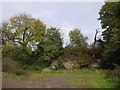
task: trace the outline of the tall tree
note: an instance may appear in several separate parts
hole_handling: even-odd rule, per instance
[[[13,17],[10,19],[11,29],[11,33],[13,29],[14,36],[15,34],[14,41],[16,42],[21,46],[25,47],[30,46],[35,46],[36,43],[38,43],[42,42],[44,38],[45,30],[46,27],[40,20],[36,19],[24,14],[21,14],[21,15]]]
[[[118,2],[106,2],[102,7],[99,13],[100,15],[99,21],[100,20],[101,20],[101,24],[103,29],[105,29],[102,34],[103,36],[104,45],[104,49],[103,53],[104,61],[103,61],[105,65],[103,66],[114,67],[115,64],[120,65],[120,46],[119,48],[120,44],[120,36],[119,38],[120,32],[119,33],[120,29],[120,1]]]
[[[22,62],[22,63],[24,62],[27,63],[32,61],[28,61],[33,59],[30,59],[30,56],[32,52],[32,50],[35,50],[36,49],[38,44],[40,44],[44,41],[46,26],[38,19],[33,18],[28,15],[22,14],[18,15],[10,18],[11,19],[7,22],[4,22],[2,25],[2,39],[3,45],[4,49],[3,47],[3,52],[7,53],[6,52],[6,45],[13,46],[14,48],[13,47],[10,53],[8,50],[9,55],[12,55],[12,58],[14,58],[14,60],[18,60]],[[5,44],[5,48],[4,46]],[[13,54],[10,54],[11,53]]]
[[[12,41],[13,43],[18,45],[19,46],[26,47],[30,46],[31,48],[37,44],[43,41],[46,27],[39,19],[36,19],[24,14],[20,14],[20,15],[12,17],[9,22],[6,22],[2,24],[2,32],[3,36],[2,34],[3,38],[2,39],[4,44],[6,43],[4,42],[10,41],[8,42]]]
[[[37,65],[38,63],[42,65],[43,65],[43,67],[48,66],[50,65],[52,61],[57,59],[57,57],[61,54],[62,46],[62,40],[61,35],[59,31],[59,29],[52,27],[51,28],[47,28],[45,33],[45,37],[44,38],[43,43],[37,45],[37,49],[35,51],[36,55],[35,53],[36,57],[35,55],[37,61]],[[44,62],[44,65],[43,64]]]
[[[110,35],[111,31],[113,28],[120,29],[120,1],[118,2],[106,2],[102,7],[99,13],[100,17],[98,20],[101,20],[101,23],[102,29],[105,29],[105,31],[103,31],[103,40],[104,38],[105,42],[109,42],[110,38]]]
[[[44,44],[45,56],[46,58],[44,59],[48,60],[55,57],[59,55],[62,48],[62,40],[61,35],[59,31],[59,29],[52,27],[50,28],[48,28],[46,32],[45,39],[45,46]],[[50,59],[47,59],[48,58]]]

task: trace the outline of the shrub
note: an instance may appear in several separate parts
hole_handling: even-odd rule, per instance
[[[113,70],[106,70],[105,74],[105,78],[112,78],[114,83],[115,83],[115,87],[117,88],[120,88],[120,83],[119,85],[120,81],[120,66],[118,66]]]
[[[77,57],[77,61],[80,66],[80,67],[84,67],[89,66],[91,62],[91,58],[88,56],[84,56],[80,57]]]
[[[116,86],[114,87],[119,88],[120,88],[120,66],[117,66],[113,72],[113,77],[115,77],[115,80]]]
[[[77,45],[74,47],[73,47],[69,45],[67,46],[63,49],[63,53],[60,57],[61,60],[64,61],[76,61],[79,65],[80,67],[84,67],[89,66],[92,61],[92,57],[89,52],[89,50],[86,46],[80,45],[82,46],[77,46]]]
[[[10,58],[3,58],[2,61],[3,59],[2,64],[2,71],[5,72],[12,73],[18,75],[22,75],[26,73],[20,66],[19,64]]]
[[[41,69],[43,68],[38,65],[32,65],[31,68],[31,70],[35,70],[38,71],[43,70]]]
[[[13,49],[13,47],[9,45],[3,45],[2,50],[2,55],[3,59],[5,57],[11,57],[11,52]]]
[[[56,67],[55,65],[56,69],[56,70],[61,69],[65,69],[64,65],[60,60],[57,65]]]

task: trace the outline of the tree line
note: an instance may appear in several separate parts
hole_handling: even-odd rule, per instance
[[[101,25],[104,30],[102,33],[103,38],[96,40],[96,44],[94,43],[90,46],[87,42],[87,37],[82,34],[80,29],[76,28],[70,31],[69,34],[70,40],[70,44],[63,48],[63,39],[60,32],[60,29],[53,27],[47,28],[45,24],[39,19],[37,19],[25,14],[20,14],[10,18],[9,21],[4,22],[2,23],[2,27],[0,28],[2,31],[2,55],[3,67],[3,71],[9,71],[10,68],[19,66],[23,69],[28,69],[40,70],[44,68],[49,67],[52,62],[56,60],[64,60],[62,61],[69,60],[74,60],[78,62],[80,68],[83,67],[89,67],[89,65],[97,59],[99,59],[101,68],[108,68],[113,69],[120,65],[120,2],[106,2],[102,7],[100,10],[99,15],[100,15],[99,19],[97,19],[101,21]]]

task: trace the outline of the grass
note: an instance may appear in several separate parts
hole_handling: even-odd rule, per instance
[[[23,77],[27,77],[27,79],[36,78],[45,78],[49,76],[52,76],[56,75],[58,76],[60,75],[71,78],[65,82],[71,85],[78,86],[80,86],[82,88],[114,88],[115,84],[113,79],[111,78],[105,78],[104,74],[104,70],[98,69],[77,69],[75,70],[52,70],[48,72],[33,71],[29,71],[28,74],[27,74],[20,76],[15,76],[17,75],[10,73],[12,74],[8,73],[3,73],[3,76],[18,78]]]
[[[104,73],[103,75],[104,71],[100,70],[80,70],[80,73],[82,73],[78,75],[79,72],[76,72],[75,77],[68,81],[68,83],[72,84],[73,85],[81,86],[82,88],[86,87],[87,88],[113,88],[114,87],[114,83],[113,83],[112,79],[109,78],[109,79],[104,78]]]
[[[79,86],[83,88],[85,87],[88,88],[114,88],[115,85],[114,80],[115,79],[109,78],[105,78],[104,72],[106,71],[99,69],[77,69],[75,70],[61,70],[51,71],[47,73],[44,73],[48,75],[48,74],[51,75],[51,74],[58,75],[62,75],[66,76],[71,77],[71,79],[67,81],[66,82],[72,85]],[[43,72],[42,74],[44,74]]]

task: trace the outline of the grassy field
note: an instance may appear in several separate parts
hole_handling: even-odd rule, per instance
[[[47,72],[32,71],[28,71],[25,75],[17,76],[16,75],[11,73],[12,74],[8,73],[3,73],[3,77],[17,78],[22,79],[20,78],[24,79],[22,78],[29,79],[34,79],[32,78],[37,79],[46,78],[50,76],[55,77],[53,76],[57,76],[60,77],[58,76],[66,77],[70,78],[65,81],[65,82],[69,84],[70,85],[77,86],[83,88],[114,88],[116,84],[113,79],[109,78],[105,78],[104,72],[105,72],[104,70],[96,69],[78,69],[76,70],[54,70]]]

